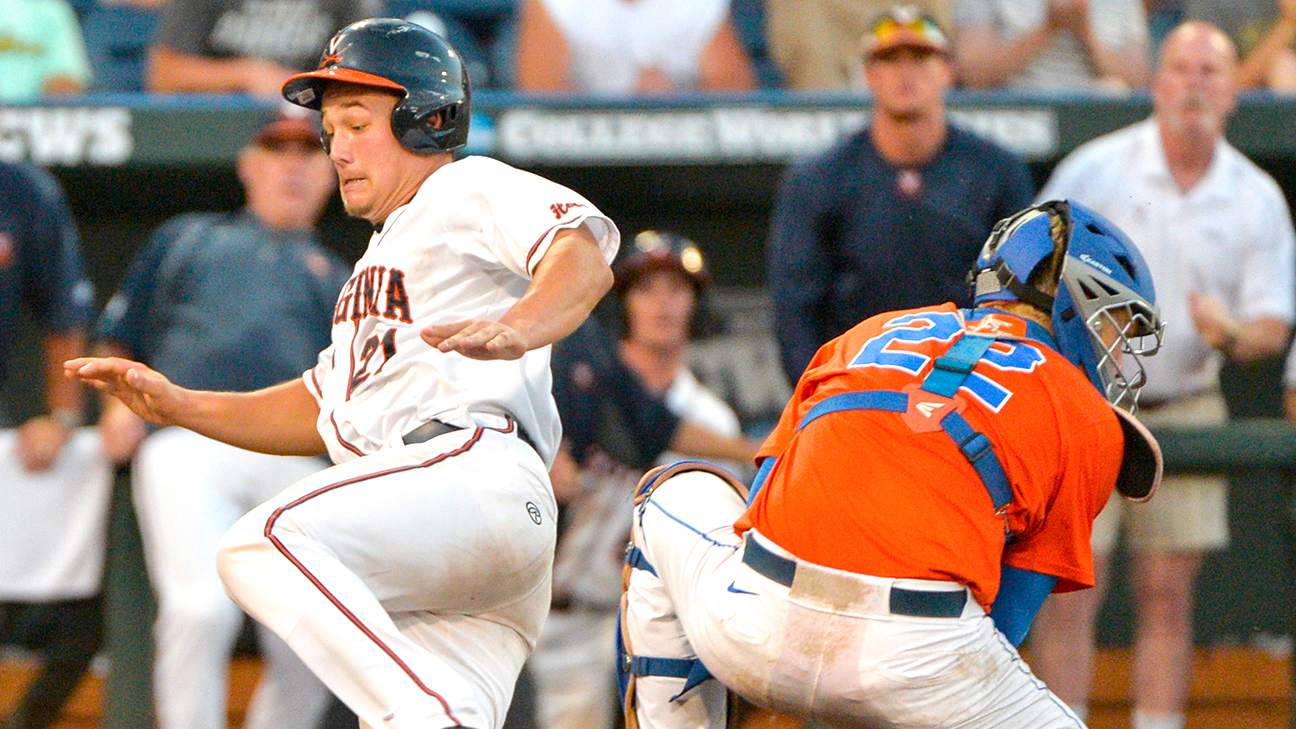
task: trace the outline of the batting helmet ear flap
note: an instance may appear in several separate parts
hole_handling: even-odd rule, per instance
[[[470,105],[467,75],[462,79],[464,96],[454,102],[441,93],[411,91],[405,99],[396,105],[392,113],[392,129],[402,144],[413,151],[423,154],[451,150],[461,147],[467,142]]]

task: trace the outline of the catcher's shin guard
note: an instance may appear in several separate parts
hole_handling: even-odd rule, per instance
[[[722,729],[727,725],[728,690],[711,676],[693,651],[664,586],[655,569],[644,556],[643,534],[637,518],[623,572],[623,590],[618,631],[618,682],[622,695],[627,729],[707,728]],[[747,489],[742,483],[722,469],[701,462],[683,462],[649,471],[641,480],[635,492],[635,510],[639,513],[656,488],[674,476],[684,472],[703,471],[713,475],[732,488],[745,503]]]

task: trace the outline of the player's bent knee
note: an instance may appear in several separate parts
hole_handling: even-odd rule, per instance
[[[262,519],[251,519],[245,516],[226,532],[219,543],[217,551],[217,570],[226,591],[236,602],[240,602],[239,593],[245,586],[248,565],[274,550],[274,546],[265,535]]]
[[[726,492],[730,489],[744,504],[749,490],[738,478],[721,468],[704,462],[696,461],[683,461],[666,466],[659,466],[647,472],[641,479],[635,490],[635,504],[641,504],[655,492],[669,481],[674,485],[683,485],[687,482],[691,486],[707,487],[708,485]]]
[[[679,526],[701,536],[731,526],[746,508],[746,487],[736,477],[717,467],[695,462],[682,462],[675,465],[654,470],[645,475],[636,491],[636,515],[632,531],[633,547],[650,554],[653,550],[648,546],[660,539],[659,528],[665,527],[670,534]]]

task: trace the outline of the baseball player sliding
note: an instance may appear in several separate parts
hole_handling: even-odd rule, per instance
[[[243,394],[183,389],[141,364],[114,358],[69,360],[66,371],[117,397],[151,423],[181,426],[242,448],[279,454],[329,454],[337,465],[297,483],[240,519],[222,540],[217,563],[227,591],[241,607],[284,639],[313,671],[371,728],[498,727],[549,605],[556,509],[547,474],[561,431],[550,388],[549,344],[575,329],[609,288],[619,232],[589,201],[569,189],[486,158],[451,156],[467,140],[471,91],[461,58],[441,37],[405,21],[372,18],[346,27],[331,40],[316,71],[295,75],[283,87],[288,101],[322,112],[323,142],[338,173],[345,209],[375,226],[373,238],[336,302],[331,343],[302,378]]]
[[[839,727],[1054,729],[1084,726],[1026,667],[1015,649],[1047,594],[1093,586],[1090,527],[1114,487],[1136,500],[1150,497],[1161,477],[1160,453],[1153,438],[1130,414],[1144,380],[1139,355],[1155,352],[1163,333],[1149,272],[1135,247],[1115,226],[1081,205],[1053,200],[1002,221],[985,245],[974,268],[974,309],[961,310],[950,304],[882,314],[864,321],[818,350],[758,459],[761,465],[751,495],[731,478],[687,462],[649,473],[639,485],[623,610],[627,719],[641,727],[724,727],[728,688],[756,703]]]

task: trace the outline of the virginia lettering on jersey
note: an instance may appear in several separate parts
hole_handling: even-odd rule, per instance
[[[369,266],[354,274],[342,288],[335,308],[333,323],[338,324],[348,320],[359,321],[369,316],[391,319],[406,323],[412,323],[409,297],[404,283],[405,275],[403,271],[382,266]]]

